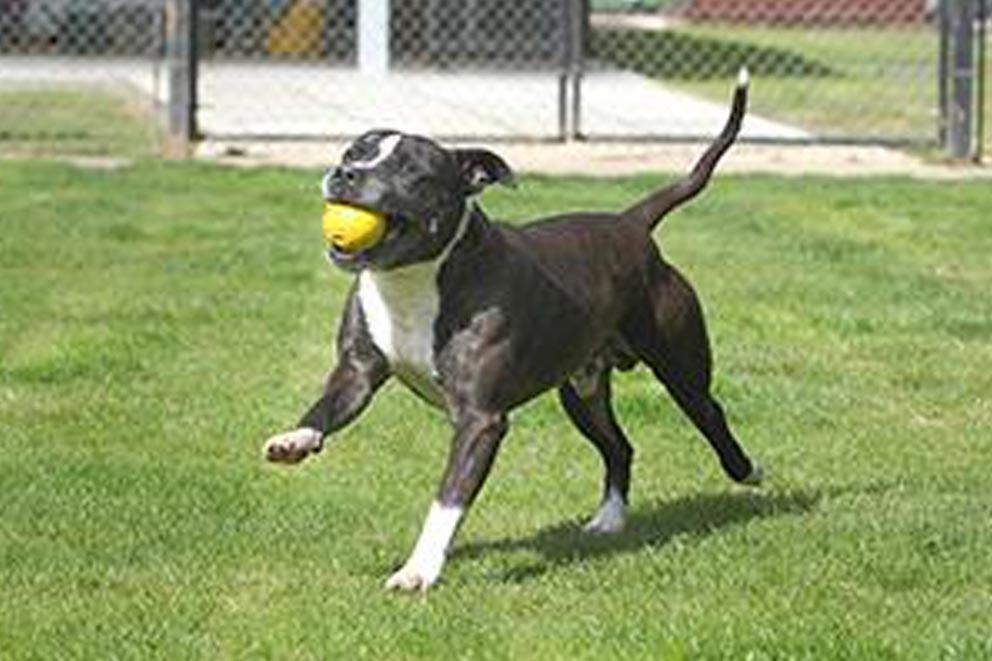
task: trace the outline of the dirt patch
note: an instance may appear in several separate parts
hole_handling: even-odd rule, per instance
[[[745,144],[735,146],[720,166],[723,172],[779,174],[788,176],[819,175],[848,177],[900,175],[932,179],[992,178],[992,166],[962,165],[928,161],[898,150],[872,146],[793,146]],[[589,143],[541,144],[498,143],[486,146],[503,155],[516,171],[560,175],[617,176],[660,171],[677,172],[687,170],[706,146],[702,144],[673,144]],[[242,166],[276,165],[315,168],[326,167],[340,157],[346,145],[338,142],[223,142],[207,141],[197,148],[196,157],[204,160]]]

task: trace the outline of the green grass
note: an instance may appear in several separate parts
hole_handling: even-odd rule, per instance
[[[766,488],[751,492],[727,483],[706,445],[643,370],[617,379],[618,414],[637,447],[630,530],[613,539],[586,539],[578,527],[596,505],[601,474],[597,458],[547,396],[519,411],[487,487],[460,534],[441,586],[425,598],[386,594],[381,583],[410,550],[442,469],[450,433],[444,419],[395,385],[388,385],[368,414],[307,465],[288,470],[263,464],[259,447],[269,434],[286,429],[318,392],[348,280],[321,258],[316,173],[148,163],[107,173],[41,163],[4,163],[0,168],[0,652],[3,658],[314,658],[975,659],[992,657],[991,405],[990,401],[992,205],[986,183],[721,177],[706,195],[669,219],[658,234],[667,254],[695,283],[706,307],[716,356],[716,389],[745,445],[772,473]],[[611,181],[525,178],[520,189],[487,197],[493,215],[519,219],[566,208],[616,208],[658,183],[653,177]]]
[[[57,156],[106,156],[131,158],[149,156],[155,153],[157,139],[154,126],[147,116],[149,109],[140,106],[143,102],[114,90],[82,87],[46,88],[0,88],[0,155]]]
[[[837,138],[868,137],[933,143],[937,135],[937,31],[930,26],[901,28],[753,27],[741,25],[689,24],[659,32],[627,30],[599,30],[592,32],[590,46],[593,56],[654,76],[681,89],[717,101],[725,101],[737,68],[746,63],[753,75],[752,108],[761,115],[802,126],[815,134]],[[986,117],[992,117],[992,94],[986,100]],[[992,134],[984,142],[992,149]],[[986,71],[986,80],[992,80],[992,71]]]

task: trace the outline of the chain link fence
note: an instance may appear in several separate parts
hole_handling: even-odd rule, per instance
[[[159,65],[164,48],[164,0],[0,0],[0,154],[147,155],[156,153],[158,145],[158,109],[166,98]]]
[[[567,40],[565,5],[561,0],[532,0],[526,3],[508,3],[497,0],[407,0],[393,3],[391,12],[384,0],[272,0],[257,3],[220,0],[200,13],[200,130],[215,137],[275,139],[352,136],[372,126],[389,126],[445,137],[469,136],[491,138],[534,139],[560,137],[560,98]]]
[[[516,3],[487,0],[197,0],[187,46],[176,50],[168,9],[192,0],[0,0],[0,149],[37,142],[140,145],[149,140],[148,119],[163,116],[177,103],[194,104],[190,125],[201,137],[234,140],[345,139],[374,126],[389,126],[446,138],[528,140],[692,140],[709,138],[722,124],[729,90],[740,66],[747,65],[754,81],[753,102],[743,137],[753,141],[908,143],[928,146],[953,140],[953,127],[966,124],[970,148],[978,150],[990,101],[984,97],[988,0],[534,0]],[[189,78],[192,94],[177,94],[177,72]]]
[[[650,120],[643,107],[625,115],[600,106],[619,71],[652,82],[671,96],[658,114],[672,113],[667,134],[698,138],[712,133],[721,120],[699,101],[724,101],[728,82],[739,65],[747,65],[755,82],[752,113],[771,122],[750,125],[752,139],[813,141],[924,142],[936,139],[938,31],[922,0],[810,0],[803,2],[782,2],[775,0],[658,0],[650,13],[592,15],[588,40],[588,75],[582,87],[591,100],[583,105],[579,131],[587,136],[620,137],[636,131],[626,127],[635,114]]]

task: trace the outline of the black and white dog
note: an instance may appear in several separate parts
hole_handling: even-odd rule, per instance
[[[327,379],[322,397],[308,410],[294,430],[268,439],[264,453],[271,462],[295,463],[321,450],[326,437],[356,419],[388,377],[395,375],[424,400],[446,411],[455,427],[447,467],[420,536],[407,562],[385,582],[388,588],[425,590],[436,582],[457,527],[482,486],[508,427],[508,411],[554,387],[568,416],[600,453],[605,465],[605,483],[601,506],[586,527],[590,532],[609,533],[623,528],[633,452],[611,409],[610,372],[644,362],[713,447],[725,472],[738,483],[759,484],[762,474],[733,437],[720,406],[710,392],[711,355],[699,301],[687,281],[661,257],[651,233],[666,213],[699,193],[740,130],[747,99],[747,71],[742,71],[726,126],[685,178],[649,195],[621,213],[573,213],[517,227],[491,222],[472,198],[490,183],[513,184],[512,172],[501,158],[486,150],[448,150],[423,137],[375,130],[357,139],[322,181],[325,200],[384,213],[388,224],[381,242],[357,254],[330,248],[333,263],[356,276],[337,335],[338,362]]]

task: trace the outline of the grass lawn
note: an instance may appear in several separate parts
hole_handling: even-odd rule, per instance
[[[743,442],[772,474],[766,488],[752,492],[727,483],[707,446],[647,375],[639,370],[616,380],[619,417],[636,445],[631,526],[615,539],[587,539],[578,528],[598,503],[599,460],[547,396],[517,412],[490,481],[462,531],[440,587],[424,598],[384,593],[381,583],[409,552],[443,467],[449,432],[444,418],[395,385],[387,386],[369,413],[308,464],[289,470],[264,464],[259,449],[267,435],[286,428],[318,392],[348,280],[321,258],[317,172],[144,163],[117,171],[88,171],[65,165],[0,162],[0,658],[318,658],[971,659],[992,657],[992,490],[992,406],[989,371],[992,360],[992,200],[986,183],[721,177],[704,197],[667,220],[657,237],[702,293],[716,354],[716,387]],[[572,207],[616,208],[657,183],[657,177],[610,180],[525,178],[519,191],[491,193],[485,202],[494,215],[515,220]]]
[[[760,72],[761,62],[755,80],[755,109],[830,136],[859,135],[932,141],[936,139],[937,87],[936,60],[938,37],[932,28],[896,30],[846,29],[805,29],[741,28],[734,27],[733,38],[765,48],[774,48],[797,53],[828,68],[831,73],[822,77],[806,77],[788,72],[778,75]],[[692,28],[691,35],[715,39],[727,31],[717,26]],[[726,91],[709,81],[686,88],[715,97]]]
[[[938,33],[932,26],[913,28],[748,27],[744,25],[688,24],[664,31],[594,30],[591,43],[593,55],[630,67],[692,93],[721,102],[725,101],[728,85],[741,65],[748,65],[755,81],[751,100],[755,113],[801,126],[818,135],[837,138],[870,137],[931,142],[936,140],[938,103],[937,76]],[[986,94],[986,118],[992,117],[992,94]],[[986,131],[986,150],[992,150],[992,131]],[[992,71],[986,71],[986,80],[992,82]],[[992,39],[986,46],[992,58]]]
[[[141,107],[143,102],[111,88],[71,87],[56,88],[33,87],[19,88],[0,88],[0,155],[57,156],[95,156],[134,157],[149,156],[155,154],[157,138],[153,124],[147,116],[149,109]]]

